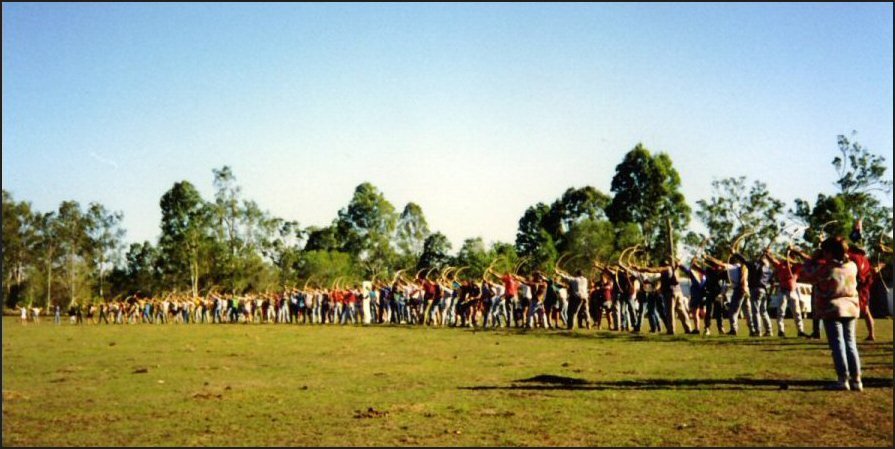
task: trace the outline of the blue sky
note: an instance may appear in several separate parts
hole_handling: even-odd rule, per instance
[[[3,4],[2,188],[46,211],[65,200],[96,201],[124,213],[128,240],[154,240],[159,233],[159,198],[175,182],[186,179],[211,199],[212,169],[230,164],[245,195],[278,216],[299,221],[303,226],[328,224],[362,181],[373,182],[399,210],[410,200],[421,204],[432,229],[446,233],[457,249],[465,237],[513,242],[519,217],[530,204],[555,200],[569,186],[592,185],[608,193],[615,166],[638,143],[670,155],[682,178],[682,190],[690,203],[709,196],[712,179],[743,175],[766,182],[772,194],[788,203],[833,190],[836,135],[858,130],[857,141],[886,158],[892,177],[893,119],[892,4],[625,5],[553,4]]]

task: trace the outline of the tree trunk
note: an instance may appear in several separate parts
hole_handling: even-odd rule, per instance
[[[103,280],[104,268],[103,270],[104,263],[104,259],[102,255],[100,256],[99,277],[99,295],[102,300],[103,296]]]
[[[22,290],[21,286],[23,281],[23,272],[24,270],[22,262],[17,262],[14,272],[15,274],[15,285],[19,287],[18,291],[21,295]],[[28,307],[31,308],[30,293],[26,299],[28,302]]]
[[[47,260],[47,298],[46,305],[49,311],[51,304],[51,296],[52,274],[52,252],[49,253]]]
[[[198,261],[194,259],[191,262],[191,288],[194,298],[198,296]]]
[[[75,291],[74,282],[74,253],[70,250],[69,254],[70,268],[69,266],[70,289],[70,307],[74,302],[74,294],[75,296],[74,289]]]

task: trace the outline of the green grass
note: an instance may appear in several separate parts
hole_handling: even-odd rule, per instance
[[[386,327],[251,325],[83,326],[21,325],[13,318],[3,319],[3,445],[21,445],[704,445],[893,446],[893,367],[892,320],[878,320],[878,342],[860,344],[865,380],[865,393],[822,391],[822,385],[836,379],[826,342],[816,340],[711,336],[621,335],[605,331],[532,332]],[[860,323],[859,338],[867,334]]]

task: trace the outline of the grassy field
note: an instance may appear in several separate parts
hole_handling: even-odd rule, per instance
[[[835,377],[825,340],[704,336],[622,335],[605,331],[488,331],[386,327],[317,327],[276,325],[56,326],[48,324],[22,326],[13,318],[3,319],[3,445],[457,445],[702,445],[893,446],[893,348],[891,319],[878,320],[879,342],[861,343],[865,393],[823,391]],[[858,337],[867,335],[861,322]]]

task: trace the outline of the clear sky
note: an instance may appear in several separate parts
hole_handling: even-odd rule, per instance
[[[518,220],[529,205],[555,200],[569,186],[591,185],[608,193],[615,166],[638,143],[670,155],[682,178],[682,189],[691,206],[710,195],[711,179],[741,175],[766,181],[772,194],[788,203],[833,190],[836,135],[858,130],[857,141],[886,158],[891,178],[893,138],[893,20],[891,4],[625,5],[546,4],[2,4],[2,187],[41,210],[55,209],[62,200],[95,201],[124,212],[128,240],[156,240],[160,222],[159,198],[175,181],[190,180],[208,200],[212,197],[212,169],[230,164],[245,195],[275,215],[307,225],[327,225],[350,199],[355,186],[366,180],[379,187],[399,211],[408,200],[420,203],[432,229],[445,233],[457,248],[468,237],[514,242]]]

